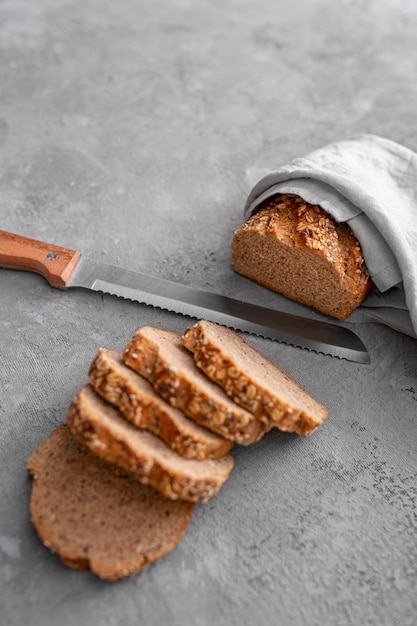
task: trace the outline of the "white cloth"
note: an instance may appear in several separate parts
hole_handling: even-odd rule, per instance
[[[411,336],[417,337],[417,154],[408,148],[385,138],[366,134],[356,136],[349,140],[329,144],[301,158],[296,159],[261,178],[249,193],[244,212],[244,220],[254,213],[264,200],[278,193],[293,193],[302,197],[307,203],[318,204],[338,221],[348,223],[359,240],[367,266],[375,287],[357,311]]]

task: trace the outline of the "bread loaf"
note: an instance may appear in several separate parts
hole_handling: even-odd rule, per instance
[[[116,351],[100,349],[94,358],[89,369],[89,381],[99,395],[119,409],[123,416],[139,428],[147,429],[157,435],[174,450],[183,456],[190,459],[219,458],[227,454],[234,443],[199,425],[195,421],[188,418],[178,409],[172,406],[155,392],[151,384],[144,378],[125,365],[121,356]]]
[[[75,440],[66,424],[62,424],[32,453],[28,461],[28,471],[33,480],[30,504],[31,519],[42,542],[60,557],[65,564],[76,569],[90,570],[99,577],[112,582],[138,572],[173,549],[181,539],[191,518],[194,506],[191,502],[167,499],[153,489],[134,480],[128,473],[116,466],[104,462]]]
[[[348,225],[337,222],[319,206],[306,203],[302,198],[293,194],[282,194],[266,201],[234,234],[231,245],[233,266],[237,272],[293,300],[316,309],[339,320],[344,320],[359,306],[369,291],[371,284],[360,246]]]
[[[116,409],[98,396],[90,385],[86,385],[74,398],[68,410],[67,422],[74,437],[98,456],[125,469],[138,481],[152,486],[167,498],[187,500],[193,502],[205,502],[216,495],[228,477],[233,467],[233,457],[227,455],[219,459],[207,459],[201,460],[185,459],[170,448],[158,437],[149,432],[137,428],[124,419]]]
[[[169,402],[198,423],[230,440],[243,445],[248,445],[261,437],[265,429],[261,422],[251,413],[236,405],[219,386],[215,384],[198,369],[190,353],[182,344],[178,335],[172,332],[150,327],[143,327],[137,331],[123,352],[123,358],[126,364],[149,380],[157,392]]]
[[[274,426],[281,430],[305,435],[314,431],[327,417],[327,409],[313,398],[283,371],[253,348],[240,336],[228,328],[206,321],[201,321],[185,331],[181,339],[184,346],[192,352],[197,365],[206,375],[223,388],[233,401],[252,413],[269,428]]]

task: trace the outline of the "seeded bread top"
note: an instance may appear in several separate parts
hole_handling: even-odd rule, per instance
[[[311,432],[327,418],[327,409],[310,395],[287,374],[251,346],[239,335],[230,329],[211,322],[202,320],[186,331],[182,338],[183,344],[193,353],[196,364],[212,379],[222,386],[232,398],[270,426],[276,426],[282,430],[298,432],[303,435]]]
[[[89,379],[96,392],[119,409],[123,416],[138,427],[147,429],[160,437],[177,452],[187,458],[201,459],[206,458],[219,458],[229,452],[233,444],[219,435],[199,425],[195,421],[188,418],[178,409],[172,406],[154,391],[153,387],[147,380],[125,365],[120,354],[113,350],[100,349],[93,360],[89,370]]]
[[[318,205],[307,204],[301,197],[291,194],[282,194],[271,199],[250,218],[241,228],[251,229],[254,225],[258,231],[271,235],[295,247],[305,247],[315,251],[336,268],[344,277],[347,271],[346,280],[353,280],[356,284],[360,278],[363,283],[369,279],[360,245],[349,227],[343,223],[339,223]]]
[[[99,456],[128,470],[137,480],[151,485],[169,498],[203,502],[214,496],[228,477],[233,467],[233,458],[229,455],[216,459],[195,460],[183,458],[152,433],[137,428],[125,420],[117,410],[98,396],[90,385],[86,385],[74,398],[68,412],[68,424],[73,435],[82,443]]]
[[[123,352],[123,358],[126,364],[148,378],[156,390],[173,405],[181,409],[190,417],[206,427],[237,443],[247,445],[261,437],[265,429],[261,423],[253,414],[239,406],[228,397],[224,390],[202,373],[195,363],[191,354],[182,344],[178,335],[172,332],[150,327],[143,327],[137,331]]]
[[[371,288],[371,283],[359,243],[347,224],[337,222],[318,205],[311,205],[295,194],[282,194],[267,200],[234,234],[231,245],[233,266],[237,272],[293,300],[314,308],[343,321],[361,303]]]

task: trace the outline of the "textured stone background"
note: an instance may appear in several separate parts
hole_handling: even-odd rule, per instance
[[[81,250],[94,258],[286,309],[288,303],[232,273],[229,241],[240,221],[247,192],[262,173],[328,142],[363,132],[384,135],[417,150],[417,6],[413,0],[257,0],[118,0],[0,0],[0,228]],[[136,577],[111,585],[65,567],[40,544],[28,517],[30,484],[25,465],[30,452],[63,420],[72,397],[86,381],[88,366],[99,346],[122,349],[136,328],[147,323],[182,332],[190,319],[94,293],[55,291],[39,276],[0,269],[0,621],[3,626],[148,625],[280,625],[415,625],[417,616],[416,477],[417,403],[417,342],[383,327],[366,324],[354,326],[371,353],[371,366],[362,366],[253,337],[247,339],[329,407],[329,421],[307,440],[274,432],[249,449],[235,448],[235,471],[216,499],[196,509],[184,539],[173,552]]]

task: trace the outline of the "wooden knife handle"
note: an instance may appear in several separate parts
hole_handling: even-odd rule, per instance
[[[35,272],[43,276],[52,287],[65,290],[81,256],[79,252],[0,230],[0,267],[11,269]]]

